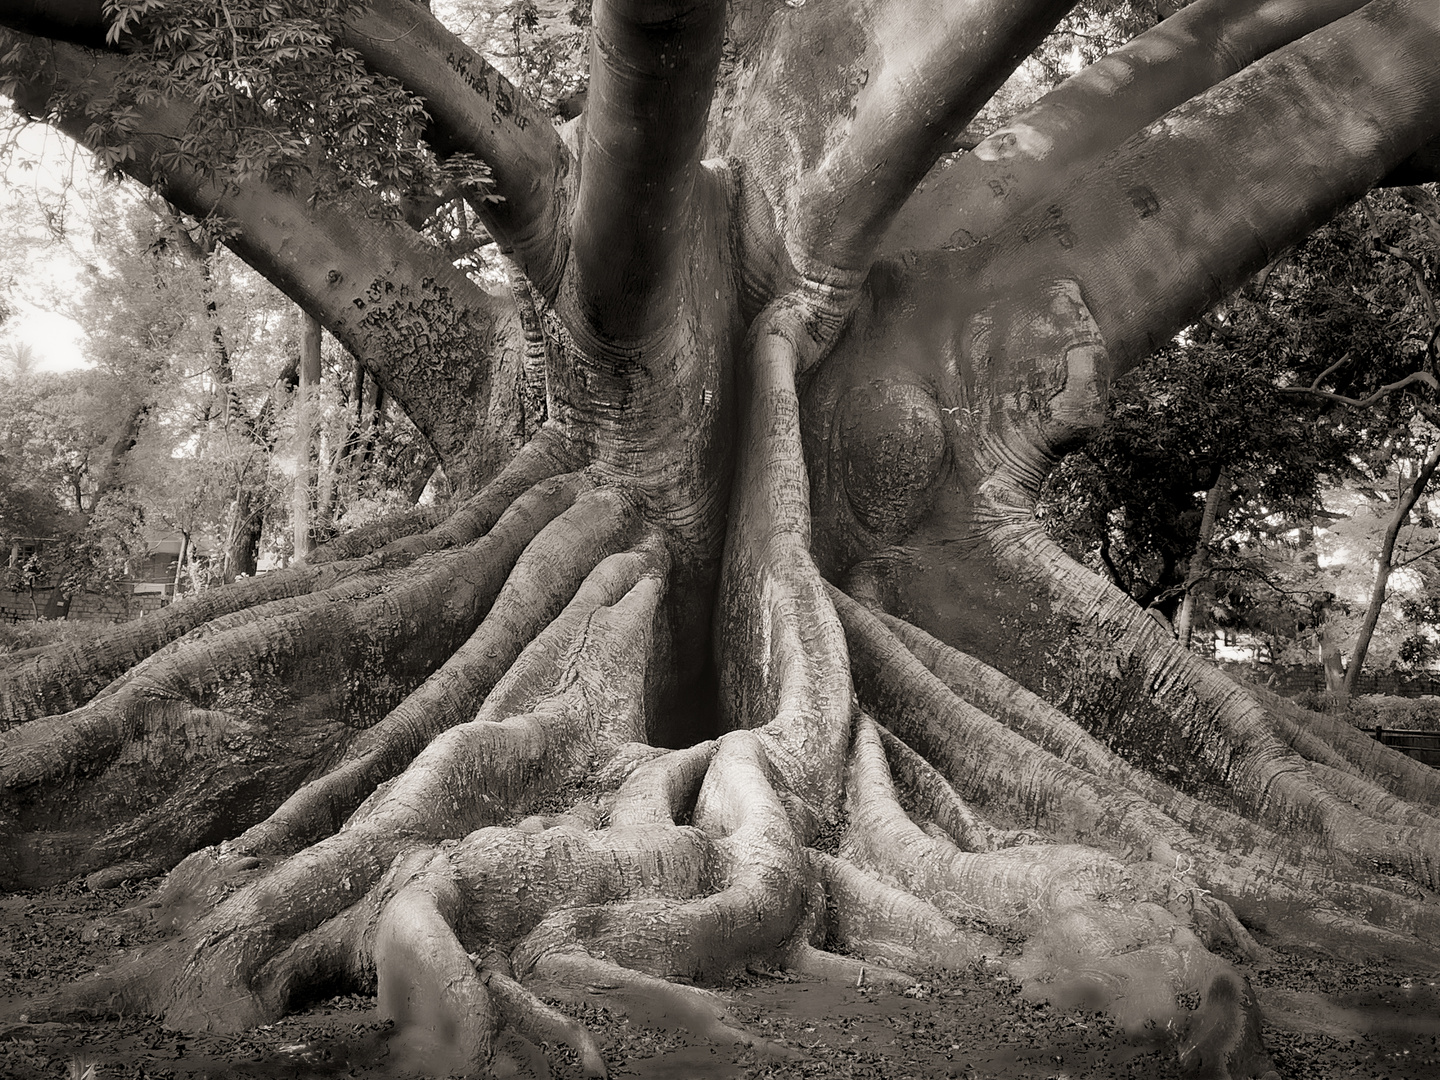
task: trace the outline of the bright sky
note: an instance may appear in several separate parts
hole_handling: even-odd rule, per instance
[[[101,182],[73,143],[38,123],[22,129],[5,164],[0,192],[0,278],[14,279],[4,298],[14,309],[14,315],[0,328],[0,346],[27,346],[33,353],[39,370],[61,370],[86,365],[84,333],[68,312],[80,297],[89,236],[84,193]],[[55,216],[63,205],[63,218]]]

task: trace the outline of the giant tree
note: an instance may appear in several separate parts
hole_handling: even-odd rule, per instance
[[[1039,484],[1102,420],[1107,385],[1275,254],[1397,169],[1423,180],[1440,123],[1440,9],[1430,0],[1200,0],[1084,71],[952,164],[954,136],[1069,5],[1064,1],[835,0],[795,4],[607,0],[595,6],[586,112],[561,129],[420,5],[394,0],[359,5],[119,3],[101,5],[19,0],[0,7],[13,30],[5,84],[23,109],[79,137],[189,214],[225,221],[226,242],[340,339],[473,493],[446,515],[426,510],[334,540],[297,567],[206,593],[79,650],[60,647],[9,663],[1,687],[7,874],[19,886],[84,871],[98,884],[169,869],[155,903],[174,933],[50,1006],[160,1012],[172,1026],[235,1028],[267,1021],[324,987],[369,983],[396,1021],[449,1035],[441,1069],[488,1059],[500,1028],[577,1044],[591,1073],[604,1067],[584,1031],[540,1000],[607,988],[620,1000],[665,1002],[706,1034],[744,1038],[694,984],[756,962],[852,977],[1000,955],[997,933],[1024,936],[1023,952],[999,959],[1035,993],[1108,1005],[1128,1023],[1166,1028],[1186,1061],[1215,1075],[1264,1075],[1255,998],[1241,972],[1206,946],[1254,954],[1265,937],[1440,961],[1435,775],[1339,724],[1254,697],[1185,652],[1125,596],[1065,558],[1032,519]],[[483,161],[453,181],[520,275],[514,289],[482,291],[397,214],[356,212],[365,184],[332,167],[320,135],[410,116],[437,158]],[[207,164],[193,128],[227,86],[229,116],[297,125],[271,137],[282,166],[225,173]],[[391,79],[424,106],[372,116],[335,88]],[[235,60],[259,41],[282,68],[274,79]],[[166,92],[185,73],[219,72],[203,93]],[[377,151],[370,164],[397,183],[411,166]],[[301,94],[303,70],[349,72]]]

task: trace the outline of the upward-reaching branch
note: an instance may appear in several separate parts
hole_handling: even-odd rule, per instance
[[[608,0],[596,5],[580,184],[573,224],[572,256],[579,308],[600,336],[619,342],[640,340],[676,317],[672,293],[683,277],[677,270],[689,256],[685,224],[690,208],[724,31],[724,0]]]
[[[347,16],[347,39],[373,71],[394,78],[423,99],[433,124],[429,136],[440,152],[468,151],[489,165],[499,202],[476,201],[487,228],[542,294],[552,299],[564,265],[568,243],[564,187],[571,170],[571,156],[546,114],[432,16],[425,7],[410,0],[374,0]]]
[[[850,0],[837,4],[811,5],[779,15],[774,44],[748,93],[732,150],[753,163],[781,227],[790,259],[803,278],[832,270],[863,277],[877,242],[905,197],[1014,66],[1073,4],[1073,0],[1031,0],[1025,3],[984,0],[959,5],[938,0],[899,0],[886,4]]]
[[[1100,327],[1119,375],[1163,343],[1195,316],[1351,200],[1361,195],[1440,130],[1440,7],[1431,0],[1374,0],[1364,8],[1266,57],[1147,128],[1052,203],[1039,205],[974,252],[987,266],[985,292],[1001,294],[1021,282],[1065,278],[1080,282],[1086,303]],[[951,257],[973,289],[974,264],[961,253]]]
[[[1008,218],[1064,186],[1146,124],[1270,52],[1357,9],[1365,0],[1199,0],[1075,75],[974,148],[973,152],[929,180],[899,214],[882,245],[887,252],[971,244],[995,232]]]
[[[371,0],[346,12],[344,44],[358,51],[371,71],[393,78],[424,100],[432,125],[427,137],[441,154],[463,151],[481,158],[490,168],[497,201],[476,199],[476,207],[491,232],[544,295],[552,297],[565,261],[567,243],[564,186],[572,168],[571,156],[546,114],[420,5],[409,0]],[[27,33],[97,48],[105,47],[108,24],[99,0],[7,0],[0,4],[0,25]]]
[[[847,5],[849,17],[870,15],[869,42],[859,70],[841,140],[800,177],[789,200],[796,214],[791,243],[798,241],[807,257],[821,259],[828,265],[857,269],[868,266],[878,240],[910,192],[940,156],[951,148],[957,134],[1019,62],[1073,5],[1074,0],[1036,0],[1022,5],[1003,0],[956,4],[935,0],[906,0],[902,3]]]

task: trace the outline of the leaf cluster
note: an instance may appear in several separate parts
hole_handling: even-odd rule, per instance
[[[1050,481],[1041,507],[1049,528],[1074,556],[1101,570],[1140,601],[1171,615],[1179,605],[1198,542],[1206,493],[1219,482],[1220,515],[1205,557],[1214,598],[1209,614],[1223,623],[1290,637],[1318,621],[1320,609],[1334,602],[1335,583],[1324,579],[1299,538],[1330,524],[1321,490],[1342,485],[1372,491],[1417,458],[1435,431],[1428,417],[1436,395],[1425,380],[1435,375],[1436,314],[1432,297],[1440,219],[1423,212],[1429,193],[1373,194],[1272,266],[1114,388],[1106,428],[1086,450],[1066,460]],[[1375,397],[1362,408],[1351,403]]]
[[[1313,408],[1279,392],[1280,372],[1209,341],[1171,345],[1114,387],[1107,421],[1098,437],[1082,451],[1066,459],[1047,484],[1041,514],[1053,533],[1074,556],[1091,563],[1145,604],[1173,609],[1199,536],[1206,492],[1223,481],[1221,511],[1214,534],[1232,545],[1268,534],[1313,514],[1323,478],[1347,470],[1353,442],[1349,432],[1315,420]]]
[[[145,163],[161,175],[190,172],[220,184],[239,186],[256,179],[315,201],[347,200],[383,216],[398,217],[404,198],[459,183],[484,191],[489,185],[489,169],[471,157],[442,162],[426,146],[424,137],[429,120],[422,101],[394,80],[368,71],[358,52],[343,45],[344,20],[359,4],[343,0],[105,0],[109,43],[129,55],[122,74],[108,87],[63,88],[49,104],[52,113],[82,109],[89,122],[83,139],[105,168],[117,172],[136,160],[144,114],[175,104],[190,111],[186,131]],[[41,58],[16,55],[32,48],[13,45],[0,61],[0,73],[21,71]]]

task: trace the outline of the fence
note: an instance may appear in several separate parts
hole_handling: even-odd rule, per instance
[[[1326,689],[1324,671],[1317,666],[1283,666],[1241,662],[1222,662],[1217,665],[1232,674],[1263,686],[1282,696],[1291,697],[1310,691],[1322,692]],[[1361,672],[1355,688],[1356,695],[1376,694],[1405,697],[1440,696],[1440,672],[1391,672],[1373,673]]]
[[[1377,726],[1370,730],[1375,738],[1386,745],[1399,750],[1418,761],[1440,769],[1440,733],[1397,729],[1389,729]]]
[[[0,589],[0,624],[13,624],[41,618],[93,622],[122,622],[163,606],[169,599],[164,587],[136,587],[132,594],[129,584],[123,584],[113,592],[80,591],[67,595],[52,587],[38,588],[33,593]]]

